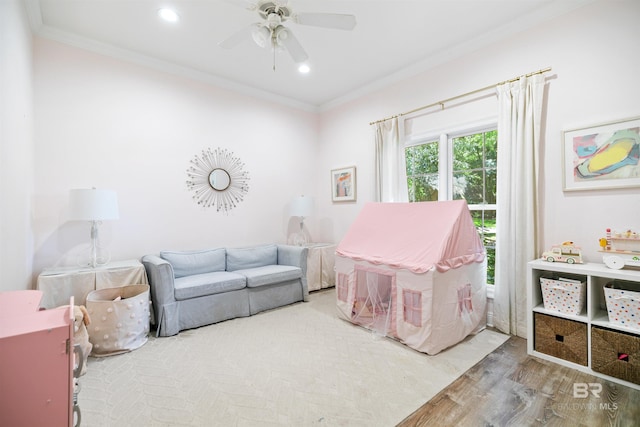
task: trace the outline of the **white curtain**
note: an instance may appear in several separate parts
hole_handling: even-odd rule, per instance
[[[497,85],[499,108],[498,125],[497,230],[494,308],[494,325],[501,331],[526,338],[527,330],[527,295],[526,291],[527,271],[527,262],[534,259],[539,255],[538,196],[538,186],[540,127],[544,87],[544,75],[538,74],[528,78],[524,77],[514,82]]]
[[[375,158],[376,200],[380,202],[408,202],[408,197],[405,154],[403,142],[401,136],[403,133],[401,127],[403,122],[396,118],[376,123],[375,128]]]

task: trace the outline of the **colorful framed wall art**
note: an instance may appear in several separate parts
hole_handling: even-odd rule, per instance
[[[331,171],[332,197],[332,201],[335,202],[356,201],[356,166],[351,166],[339,169],[335,169]]]
[[[564,191],[607,189],[634,187],[640,187],[640,117],[636,117],[587,127],[563,131],[564,177]]]

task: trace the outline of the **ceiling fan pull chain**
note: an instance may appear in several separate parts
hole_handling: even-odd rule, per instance
[[[273,70],[275,73],[276,69],[276,43],[275,36],[273,36],[272,41],[273,60]]]

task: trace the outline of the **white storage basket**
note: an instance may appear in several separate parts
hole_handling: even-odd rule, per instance
[[[150,322],[149,297],[149,284],[139,284],[113,288],[107,288],[93,291],[88,294],[86,301],[86,306],[91,319],[91,323],[88,328],[90,342],[93,344],[92,356],[106,356],[124,353],[139,348],[147,342]]]
[[[607,310],[610,323],[622,326],[640,330],[640,291],[636,290],[630,290],[631,287],[640,287],[638,284],[632,284],[624,282],[624,284],[615,282],[607,284],[604,288],[604,292]]]
[[[576,315],[581,314],[585,306],[586,296],[586,282],[577,280],[561,278],[557,279],[540,277],[540,281],[544,306],[547,310],[565,314]]]

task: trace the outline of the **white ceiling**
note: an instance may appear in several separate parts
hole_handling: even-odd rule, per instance
[[[238,5],[244,0],[26,0],[33,31],[43,37],[217,84],[225,87],[312,111],[325,109],[400,79],[414,74],[561,15],[594,0],[425,0],[419,1],[385,0],[289,0],[289,7],[294,12],[323,12],[355,15],[357,24],[353,31],[334,30],[301,25],[288,21],[285,25],[291,29],[309,56],[310,73],[302,76],[286,51],[275,54],[276,70],[272,70],[274,59],[273,52],[259,47],[249,40],[230,50],[219,48],[218,43],[245,26],[261,20],[257,13]],[[157,9],[172,6],[182,18],[176,25],[163,22],[157,16]]]

